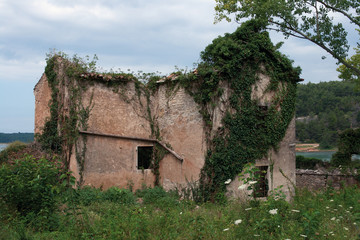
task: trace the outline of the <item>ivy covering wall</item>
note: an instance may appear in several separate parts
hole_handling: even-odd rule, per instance
[[[214,109],[219,102],[224,90],[221,86],[225,81],[230,88],[229,106],[222,120],[222,126],[216,132],[214,136],[208,135],[208,150],[203,168],[202,168],[200,181],[202,193],[205,201],[209,200],[213,201],[222,196],[226,188],[224,182],[228,179],[234,179],[242,170],[244,165],[249,162],[253,162],[266,156],[270,149],[277,149],[279,143],[283,138],[290,122],[294,116],[295,108],[296,84],[299,80],[300,68],[292,68],[292,61],[278,51],[271,41],[261,22],[251,21],[245,23],[233,33],[215,39],[201,54],[201,60],[196,71],[190,74],[181,77],[181,83],[194,98],[201,108],[201,112],[210,133],[213,121],[212,117]],[[270,77],[270,83],[264,92],[275,92],[275,97],[265,106],[261,105],[257,99],[251,99],[252,89],[259,80],[260,73]]]

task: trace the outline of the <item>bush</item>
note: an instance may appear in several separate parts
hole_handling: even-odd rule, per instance
[[[88,186],[84,186],[83,188],[77,190],[77,201],[82,204],[86,206],[87,206],[94,202],[101,200],[102,196],[102,194],[101,189]]]
[[[303,156],[296,156],[296,168],[299,169],[315,169],[316,165],[324,166],[325,165],[323,161],[319,159],[315,158],[307,158]]]
[[[330,162],[332,166],[337,167],[341,165],[344,166],[349,166],[351,163],[351,153],[345,152],[346,153],[342,152],[339,151],[334,154],[333,155]]]
[[[103,200],[107,200],[112,202],[128,204],[134,204],[136,201],[135,197],[131,191],[127,189],[121,189],[117,187],[112,187],[106,190],[107,191],[102,192],[102,198]]]
[[[34,215],[50,216],[56,209],[58,197],[62,189],[59,179],[59,168],[57,164],[45,159],[36,160],[31,156],[28,155],[23,159],[16,160],[14,164],[3,164],[0,169],[0,197],[4,202],[6,206],[19,212],[21,216]]]
[[[178,196],[176,192],[166,192],[163,188],[156,186],[153,188],[148,188],[136,191],[136,195],[141,198],[143,198],[143,203],[146,204],[154,204],[158,206],[159,207],[165,207],[174,206],[178,204]]]
[[[28,145],[24,143],[19,141],[15,141],[7,146],[4,150],[0,152],[0,164],[8,162],[9,158],[9,156],[11,153],[15,153],[24,149],[24,148]]]

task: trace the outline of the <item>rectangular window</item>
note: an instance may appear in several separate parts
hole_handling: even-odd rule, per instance
[[[137,169],[149,169],[151,164],[153,153],[153,146],[138,146],[137,149]]]
[[[267,174],[268,166],[257,166],[257,167],[259,170],[255,173],[258,177],[258,182],[255,184],[254,193],[256,197],[267,197],[268,195],[268,183]]]

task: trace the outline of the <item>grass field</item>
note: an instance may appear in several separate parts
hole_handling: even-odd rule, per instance
[[[282,199],[276,200],[270,197],[268,201],[229,201],[222,203],[196,203],[190,200],[179,200],[179,196],[174,193],[167,193],[160,188],[139,190],[135,195],[128,190],[115,188],[105,191],[88,187],[81,190],[75,190],[62,195],[59,207],[55,214],[45,219],[35,215],[32,219],[21,217],[2,207],[2,218],[0,232],[0,239],[253,239],[360,239],[360,190],[356,187],[347,188],[340,190],[329,189],[322,192],[314,193],[304,190],[298,191],[292,202],[288,203]]]

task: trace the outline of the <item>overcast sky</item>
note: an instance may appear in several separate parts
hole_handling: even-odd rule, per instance
[[[58,0],[0,0],[0,132],[33,132],[34,126],[34,102],[33,89],[44,71],[46,54],[53,49],[64,52],[71,56],[76,53],[79,57],[98,55],[98,66],[106,70],[111,68],[116,69],[150,72],[158,71],[164,74],[172,72],[175,66],[182,68],[192,68],[194,63],[198,62],[200,53],[214,38],[227,32],[233,32],[239,24],[224,22],[213,25],[215,0]],[[295,61],[294,65],[299,66],[303,69],[302,77],[307,82],[315,82],[337,80],[336,61],[320,49],[308,42],[294,39],[283,40],[282,35],[271,34],[273,42],[286,41],[280,51]],[[326,56],[325,61],[320,58]]]

